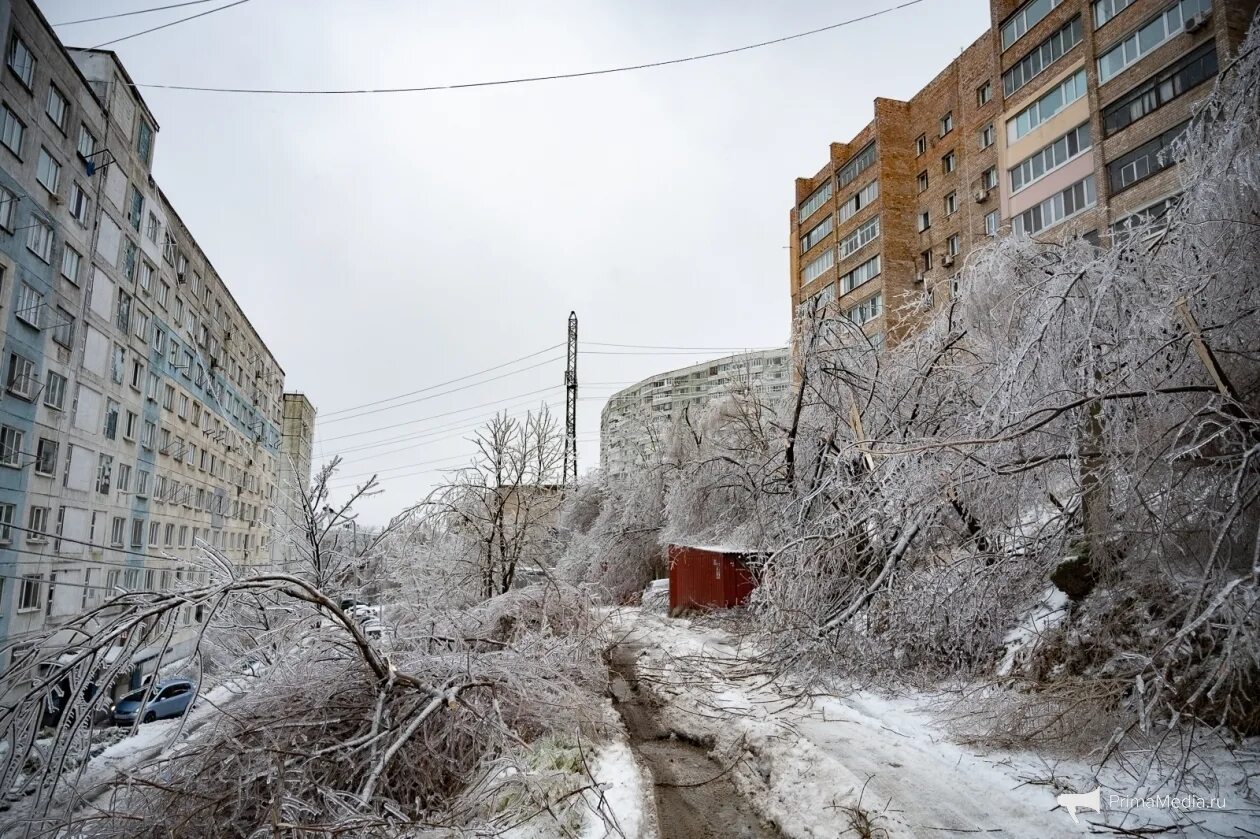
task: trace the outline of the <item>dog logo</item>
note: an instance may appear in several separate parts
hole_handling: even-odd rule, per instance
[[[1077,809],[1090,810],[1096,813],[1101,813],[1100,788],[1096,787],[1092,792],[1077,794],[1061,794],[1056,796],[1057,804],[1067,810],[1074,823],[1079,824],[1077,816]]]

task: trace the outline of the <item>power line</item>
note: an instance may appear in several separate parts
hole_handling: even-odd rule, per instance
[[[250,0],[236,0],[234,2],[157,26],[138,32],[95,45],[91,49],[95,50],[167,28],[240,5]]]
[[[80,24],[162,11],[213,2],[213,0],[186,0],[188,1],[168,5],[112,14],[89,18],[50,24],[55,27]]]
[[[346,95],[416,93],[503,86],[597,76],[676,65],[725,56],[788,42],[834,30],[919,4],[925,0],[907,0],[900,4],[857,17],[814,29],[777,38],[727,49],[660,61],[575,72],[487,81],[411,87],[340,89],[256,88],[243,88],[141,83],[133,86],[175,90],[223,93],[278,95]]]
[[[755,348],[741,347],[693,347],[662,345],[639,345],[583,341],[582,346],[591,346],[621,348],[651,350],[664,350],[697,351],[703,352],[708,351],[725,351],[735,353],[748,353],[773,350],[784,350],[784,346]]]
[[[360,413],[323,420],[325,424],[355,419],[438,398],[472,388],[535,369],[560,360],[563,356],[556,356],[531,365],[486,379],[468,384],[452,389],[387,406],[364,411]]]
[[[446,412],[380,427],[319,439],[320,444],[335,440],[372,433],[379,431],[402,427],[429,420],[460,413],[505,402],[554,390],[563,385],[551,386],[501,399]]]
[[[524,361],[563,346],[563,342],[561,342],[534,352],[488,368],[438,383],[410,392],[334,411],[323,413],[324,422],[330,416],[335,416],[388,402],[413,396],[438,388],[503,368],[519,362]]]

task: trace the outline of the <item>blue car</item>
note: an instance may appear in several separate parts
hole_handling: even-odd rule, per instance
[[[137,718],[146,723],[156,720],[182,716],[197,696],[195,683],[187,679],[171,679],[159,682],[146,689],[137,690],[122,697],[113,707],[112,718],[117,725],[132,725]],[[149,695],[148,703],[143,702],[147,691]]]

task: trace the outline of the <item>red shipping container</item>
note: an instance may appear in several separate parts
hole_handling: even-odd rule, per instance
[[[670,585],[670,615],[676,615],[694,609],[730,608],[743,604],[756,586],[756,579],[752,567],[759,554],[720,547],[708,547],[669,545],[667,551]]]

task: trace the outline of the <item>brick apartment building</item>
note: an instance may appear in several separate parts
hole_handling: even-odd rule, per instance
[[[833,303],[875,337],[909,328],[902,308],[930,296],[935,303],[947,299],[967,254],[996,234],[1012,231],[1039,237],[1083,236],[1101,242],[1132,219],[1160,215],[1180,190],[1177,175],[1159,155],[1184,129],[1196,103],[1208,94],[1217,73],[1245,35],[1258,0],[990,0],[992,26],[909,101],[876,98],[873,121],[848,142],[831,144],[828,162],[815,176],[797,179],[791,220],[791,293],[794,315],[810,302]]]

